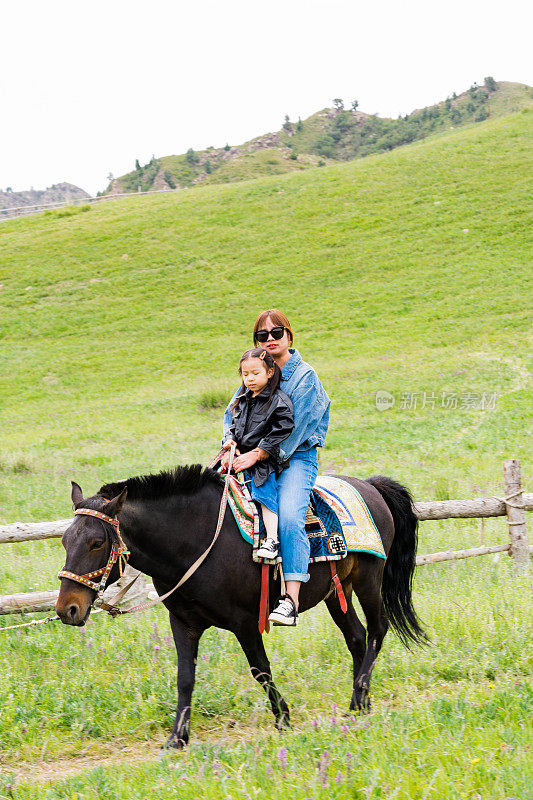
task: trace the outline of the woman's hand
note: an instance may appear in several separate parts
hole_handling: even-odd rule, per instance
[[[225,451],[221,458],[221,465],[224,471],[227,471],[229,465],[230,453],[230,449],[232,445],[236,445],[236,442],[233,440],[228,440],[223,444],[223,448]],[[240,453],[239,449],[236,447],[235,454],[237,457]]]
[[[233,463],[233,468],[236,472],[240,472],[244,470],[253,466],[259,459],[259,454],[256,449],[238,456]]]

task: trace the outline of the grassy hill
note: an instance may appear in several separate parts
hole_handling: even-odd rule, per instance
[[[301,170],[335,161],[344,161],[394,149],[399,146],[448,130],[509,114],[531,105],[533,101],[533,89],[526,85],[507,82],[497,82],[488,77],[483,86],[474,85],[460,95],[454,94],[442,101],[393,120],[361,112],[357,107],[348,109],[338,102],[336,107],[319,111],[303,121],[291,122],[287,116],[281,131],[261,136],[242,145],[216,149],[212,147],[196,153],[191,149],[186,154],[154,158],[144,168],[137,162],[136,170],[112,181],[106,192],[133,192],[157,189],[190,187],[197,184],[232,182],[268,175]]]
[[[218,448],[222,407],[237,382],[237,365],[258,310],[279,305],[292,320],[298,349],[317,369],[332,400],[331,424],[320,467],[365,477],[380,471],[407,484],[417,499],[501,495],[502,460],[514,456],[522,459],[526,484],[532,480],[526,430],[532,402],[528,365],[531,260],[528,175],[533,114],[529,110],[432,137],[383,154],[297,173],[161,195],[127,198],[81,212],[75,208],[4,223],[0,228],[0,428],[0,522],[68,517],[71,478],[90,493],[109,480],[209,458]],[[242,654],[230,634],[212,629],[202,641],[193,714],[193,747],[181,760],[157,761],[157,749],[168,730],[175,701],[175,659],[164,609],[120,623],[96,617],[91,627],[74,631],[53,625],[2,634],[0,765],[8,783],[21,771],[28,782],[16,788],[16,798],[63,798],[79,796],[148,797],[155,782],[160,798],[174,797],[178,778],[182,797],[241,796],[241,769],[250,786],[274,798],[308,796],[448,800],[452,784],[468,795],[498,799],[526,797],[531,778],[524,721],[531,714],[529,580],[515,577],[506,555],[498,561],[486,557],[416,569],[415,603],[433,639],[431,648],[407,653],[389,633],[373,677],[373,715],[342,721],[351,682],[347,653],[322,608],[305,615],[297,632],[274,632],[267,641],[276,677],[294,711],[294,731],[281,740],[273,732],[262,692],[251,680]],[[58,540],[2,546],[0,593],[50,588],[64,557]],[[421,524],[420,552],[477,545],[480,539],[480,520],[448,521]],[[108,764],[77,776],[36,784],[36,765],[77,754],[81,771],[95,765],[86,755],[108,757]],[[485,520],[485,542],[506,542],[505,521],[495,518]],[[388,411],[377,411],[375,397],[383,389],[396,401]],[[138,746],[154,756],[146,765],[131,763]]]
[[[130,199],[66,216],[63,211],[3,224],[0,233],[2,256],[1,303],[3,430],[0,480],[7,489],[16,473],[21,490],[2,497],[0,515],[6,521],[20,514],[42,517],[68,508],[63,470],[67,467],[89,482],[205,457],[217,446],[219,413],[199,410],[203,392],[229,392],[235,381],[236,365],[257,310],[274,305],[286,309],[297,331],[297,346],[317,366],[334,401],[331,430],[322,465],[356,466],[361,472],[392,467],[419,492],[469,492],[462,467],[497,476],[503,455],[525,453],[519,418],[527,406],[524,339],[528,333],[526,287],[529,252],[523,235],[529,199],[524,161],[528,158],[531,112],[526,112],[362,160],[302,173],[143,199]],[[499,391],[497,411],[401,409],[401,393],[411,391]],[[381,388],[397,394],[395,409],[383,414],[376,412],[373,393]],[[451,472],[442,459],[444,445],[446,458],[460,456],[462,469]],[[25,493],[36,482],[46,489],[46,498]],[[415,465],[432,462],[430,476]],[[17,473],[17,458],[28,464]]]

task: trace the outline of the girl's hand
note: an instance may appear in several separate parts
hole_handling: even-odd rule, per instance
[[[225,451],[221,458],[221,465],[223,470],[227,471],[229,464],[230,453],[230,449],[232,444],[237,444],[233,440],[229,440],[224,443],[223,447],[224,447]],[[237,447],[235,450],[235,456],[237,456],[241,453]]]
[[[235,472],[239,472],[251,467],[259,460],[259,453],[255,450],[253,450],[238,456],[233,463],[233,468]]]

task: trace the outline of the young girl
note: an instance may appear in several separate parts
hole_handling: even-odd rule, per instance
[[[232,406],[232,422],[225,435],[224,448],[229,450],[233,441],[237,447],[233,467],[236,472],[244,471],[252,499],[260,504],[267,535],[256,554],[263,558],[274,558],[278,552],[278,503],[276,478],[283,469],[283,461],[280,455],[280,445],[292,433],[294,426],[294,414],[292,401],[280,388],[281,370],[267,351],[260,348],[246,350],[240,360],[239,369],[242,379],[242,385]],[[227,466],[227,458],[223,458],[223,466]]]

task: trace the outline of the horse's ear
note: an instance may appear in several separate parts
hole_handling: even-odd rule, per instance
[[[72,487],[71,498],[75,509],[83,500],[83,496],[81,487],[75,482],[71,481]]]
[[[102,510],[105,514],[111,517],[115,517],[119,514],[121,510],[127,495],[127,486],[125,486],[121,493],[111,500],[107,504]]]

